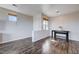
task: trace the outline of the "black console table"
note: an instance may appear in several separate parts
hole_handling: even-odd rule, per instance
[[[65,34],[66,36],[66,42],[69,42],[69,31],[57,30],[52,30],[52,36],[56,41],[56,34]],[[54,33],[54,37],[53,35]]]

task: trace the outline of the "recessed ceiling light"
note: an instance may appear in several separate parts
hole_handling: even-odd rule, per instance
[[[12,6],[17,7],[17,5],[16,4],[12,4]]]
[[[61,11],[56,10],[56,13],[59,13]]]
[[[56,10],[56,13],[60,15],[61,14],[60,11]]]

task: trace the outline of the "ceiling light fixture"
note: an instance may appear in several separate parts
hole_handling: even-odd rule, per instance
[[[60,11],[56,10],[56,13],[60,15],[61,14]]]
[[[58,9],[57,11],[56,9],[56,13],[59,13]]]
[[[12,4],[13,7],[17,7],[17,5],[16,4]]]

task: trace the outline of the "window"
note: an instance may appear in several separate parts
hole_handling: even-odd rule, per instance
[[[16,22],[17,20],[17,16],[13,14],[8,13],[10,14],[8,14],[9,21]]]
[[[43,16],[43,30],[48,30],[48,16]]]
[[[48,20],[43,20],[43,30],[48,30]]]

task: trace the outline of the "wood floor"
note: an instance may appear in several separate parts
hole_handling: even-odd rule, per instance
[[[55,39],[49,38],[38,41],[34,43],[32,43],[32,39],[30,38],[31,39],[26,39],[14,41],[9,43],[1,44],[0,45],[0,54],[78,54],[79,52],[79,42],[75,41],[69,41],[69,43],[68,43],[63,39],[64,40],[60,39],[54,40]]]

